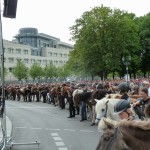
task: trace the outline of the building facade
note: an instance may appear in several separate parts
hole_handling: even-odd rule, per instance
[[[35,28],[21,28],[13,41],[11,41],[3,40],[4,53],[5,61],[4,65],[5,67],[8,71],[7,79],[9,79],[9,80],[14,78],[12,74],[11,73],[11,69],[16,65],[17,61],[17,59],[21,59],[28,68],[30,68],[31,67],[33,63],[38,62],[41,67],[45,67],[47,64],[52,63],[56,66],[61,66],[65,64],[68,59],[69,52],[73,49],[73,45],[62,42],[59,38],[53,37],[42,33],[38,33],[38,30]]]

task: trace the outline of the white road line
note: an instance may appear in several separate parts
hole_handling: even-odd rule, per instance
[[[29,104],[29,108],[30,106],[33,107],[40,107],[40,106]]]
[[[45,130],[49,130],[56,131],[54,130],[58,131],[61,129],[55,129],[45,128]]]
[[[59,137],[53,137],[54,141],[61,141],[63,140]]]
[[[65,146],[66,145],[62,142],[55,142],[56,146],[59,146],[57,147],[61,146]]]
[[[81,132],[85,132],[90,133],[95,131],[85,130],[80,130]]]
[[[59,137],[58,133],[51,133],[52,138],[53,136],[54,141],[57,141],[55,143],[58,148],[58,150],[68,150],[68,148],[67,147],[63,147],[65,146],[64,142],[62,142],[62,138],[60,137]]]
[[[61,147],[57,150],[68,150],[68,148],[66,147]]]
[[[66,131],[73,131],[73,132],[77,130],[69,129],[63,129]]]
[[[51,136],[59,136],[58,133],[51,133]]]
[[[28,127],[14,127],[17,129],[23,129]]]
[[[41,130],[43,128],[31,128],[29,129],[36,130]]]

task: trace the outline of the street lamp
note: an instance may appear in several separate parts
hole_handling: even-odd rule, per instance
[[[128,57],[124,57],[123,55],[122,60],[123,63],[126,67],[126,78],[127,84],[129,80],[128,67],[130,64],[131,58],[130,54]]]

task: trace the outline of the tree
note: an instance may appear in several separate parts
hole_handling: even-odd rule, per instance
[[[23,62],[19,59],[18,58],[16,66],[14,66],[12,70],[12,74],[20,81],[23,79],[27,78],[28,74],[28,69]]]
[[[36,78],[40,79],[38,78],[42,77],[43,73],[43,70],[41,66],[36,62],[33,64],[32,64],[31,68],[29,70],[29,75],[34,81]]]
[[[68,69],[67,69],[65,65],[63,66],[61,66],[57,68],[57,73],[58,77],[62,78],[63,80],[67,79],[65,78],[70,75],[70,73]]]
[[[140,34],[138,35],[140,35],[141,51],[140,50],[141,58],[141,69],[144,74],[144,76],[146,76],[146,72],[150,72],[150,66],[149,68],[150,60],[150,13],[148,13],[148,14],[142,17],[140,17],[136,20],[139,20],[137,21],[139,25],[140,29]]]
[[[44,69],[43,68],[44,73],[43,71],[44,77],[52,79],[52,78],[57,76],[57,68],[51,63],[47,65],[46,65]]]
[[[91,73],[91,75],[99,75],[102,79],[105,73],[106,77],[108,73],[113,71],[117,69],[119,72],[122,68],[121,63],[121,59],[124,55],[128,55],[133,52],[139,50],[137,49],[139,42],[138,31],[138,27],[133,20],[133,15],[127,13],[127,12],[116,9],[113,10],[108,7],[104,7],[103,5],[100,7],[95,7],[90,11],[84,12],[81,18],[77,19],[74,24],[70,29],[72,35],[72,39],[75,40],[74,53],[73,51],[71,55],[75,54],[76,57],[71,56],[69,62],[73,63],[78,62],[80,63],[82,69],[83,69],[87,72]]]

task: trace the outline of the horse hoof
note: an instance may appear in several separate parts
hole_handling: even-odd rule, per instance
[[[95,124],[96,123],[92,123],[91,126],[94,126]]]

